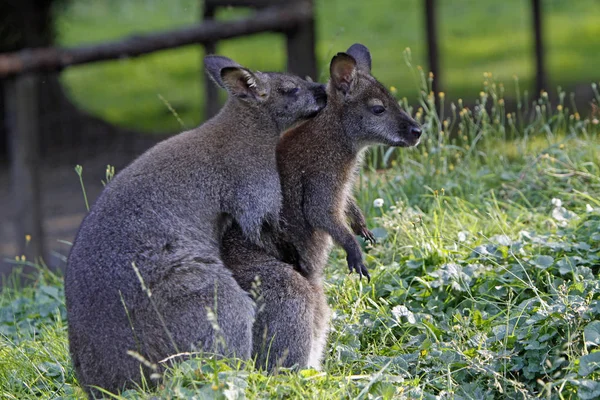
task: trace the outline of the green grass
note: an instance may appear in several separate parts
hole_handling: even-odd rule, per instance
[[[166,372],[164,384],[156,390],[127,391],[120,398],[240,398],[378,398],[382,399],[501,398],[591,399],[600,397],[600,153],[600,126],[598,114],[585,118],[569,110],[567,104],[551,105],[545,97],[507,112],[498,85],[488,77],[476,109],[456,108],[449,117],[435,113],[423,71],[415,73],[422,86],[418,109],[411,110],[427,129],[423,144],[414,149],[377,149],[370,154],[368,167],[360,177],[357,196],[380,243],[365,250],[372,277],[370,284],[347,275],[343,252],[336,248],[326,271],[326,289],[333,316],[323,371],[284,372],[275,376],[264,375],[247,366],[208,359],[191,359]],[[62,278],[41,268],[35,284],[22,288],[10,283],[0,294],[0,398],[14,399],[48,397],[76,398],[82,394],[69,363]],[[374,199],[384,199],[383,207],[374,207]],[[593,85],[597,102],[600,95]]]
[[[180,114],[186,127],[194,127],[202,120],[203,100],[201,60],[203,53],[196,45],[157,53],[136,59],[74,67],[65,71],[63,81],[72,97],[84,108],[116,124],[150,132],[180,131],[182,127],[171,116],[158,96],[162,95]],[[531,89],[534,71],[529,2],[525,0],[488,1],[457,0],[438,2],[440,50],[444,88],[454,98],[473,98],[478,92],[483,72],[491,72],[500,80],[510,84],[513,75],[518,75],[523,89]],[[422,2],[418,0],[376,0],[370,1],[316,0],[318,40],[317,48],[320,70],[325,71],[332,55],[357,41],[365,44],[373,51],[374,73],[383,83],[397,86],[403,95],[414,97],[415,90],[410,73],[404,66],[402,51],[410,46],[416,64],[425,65],[425,49]],[[183,0],[172,2],[154,0],[106,1],[77,0],[57,11],[58,43],[71,46],[120,38],[124,35],[170,29],[197,22],[199,15],[199,0]],[[548,71],[552,90],[558,85],[568,88],[597,79],[600,56],[597,45],[600,34],[600,9],[596,0],[554,0],[543,2]],[[264,34],[251,37],[223,42],[217,51],[253,68],[267,70],[282,70],[285,64],[284,41],[279,35]],[[224,10],[217,17],[223,19],[238,17],[243,13]]]

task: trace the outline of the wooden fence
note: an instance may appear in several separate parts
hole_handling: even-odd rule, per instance
[[[423,0],[425,21],[428,61],[429,71],[433,72],[435,79],[433,82],[433,91],[438,92],[443,85],[443,79],[440,75],[441,70],[439,62],[438,32],[438,27],[436,7],[438,0]],[[538,94],[543,90],[547,88],[547,74],[545,66],[544,48],[543,41],[542,9],[541,0],[529,0],[531,7],[531,24],[534,41],[534,45],[533,52],[535,61],[536,83],[535,89]]]
[[[90,46],[71,48],[49,48],[27,49],[14,53],[0,54],[0,79],[6,79],[5,96],[7,106],[9,146],[11,164],[12,197],[15,205],[13,216],[15,223],[17,244],[23,255],[26,247],[29,257],[45,256],[44,246],[43,217],[40,204],[39,159],[39,137],[38,102],[36,84],[40,73],[58,71],[68,67],[102,61],[134,57],[162,50],[193,44],[203,44],[208,54],[214,52],[216,43],[222,40],[264,32],[276,32],[285,35],[287,47],[287,67],[290,72],[303,76],[316,77],[314,13],[312,0],[206,0],[203,14],[206,20],[200,24],[185,28],[164,32],[133,36],[119,40]],[[216,8],[224,6],[252,7],[257,11],[245,19],[223,22],[212,20]],[[217,92],[212,83],[207,83],[206,88],[206,117],[215,114],[218,109]]]

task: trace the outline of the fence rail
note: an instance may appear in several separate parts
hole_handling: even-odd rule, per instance
[[[227,22],[207,21],[202,24],[180,29],[157,33],[132,36],[121,40],[89,46],[72,48],[50,48],[28,49],[13,53],[0,54],[0,78],[23,73],[57,71],[73,65],[133,57],[148,54],[156,51],[194,44],[203,44],[258,33],[272,31],[291,31],[312,19],[312,6],[310,2],[304,1],[299,1],[280,6],[274,6],[258,11],[249,18]]]

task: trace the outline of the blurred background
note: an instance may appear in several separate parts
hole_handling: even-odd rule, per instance
[[[207,88],[201,60],[206,51],[202,42],[131,57],[128,52],[106,61],[89,54],[117,54],[119,49],[92,47],[100,43],[120,41],[127,37],[173,31],[149,42],[157,44],[167,37],[176,41],[177,33],[210,17],[218,21],[256,21],[255,16],[270,11],[262,7],[271,3],[280,7],[299,6],[287,12],[273,13],[281,21],[260,20],[272,31],[208,43],[208,49],[227,56],[254,70],[290,70],[325,82],[329,63],[332,56],[358,41],[370,48],[373,59],[373,74],[411,104],[419,105],[419,65],[425,71],[436,70],[435,90],[445,92],[446,106],[463,98],[465,104],[476,104],[486,73],[503,83],[507,103],[521,99],[532,101],[542,89],[555,97],[559,86],[576,97],[579,112],[590,113],[593,95],[590,84],[600,79],[600,0],[508,0],[498,1],[454,0],[320,0],[308,1],[281,0],[227,1],[175,0],[1,0],[0,5],[0,147],[0,274],[43,253],[47,265],[63,267],[70,243],[86,210],[102,189],[108,163],[118,170],[164,136],[197,126],[219,106],[215,99],[207,101]],[[96,61],[66,68],[73,60],[59,52],[40,54],[23,49],[44,47],[77,48],[89,45],[87,57]],[[129,48],[148,42],[133,39],[128,42]],[[253,3],[261,7],[233,7],[228,5]],[[79,177],[74,166],[82,166]],[[227,26],[220,30],[227,35]]]

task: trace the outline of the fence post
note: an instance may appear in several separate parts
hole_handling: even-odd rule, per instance
[[[285,32],[286,37],[287,55],[287,71],[295,74],[303,78],[310,76],[313,80],[318,81],[316,56],[315,51],[315,33],[314,8],[312,0],[300,0],[305,2],[311,9],[311,18],[307,21],[292,29]]]
[[[39,140],[39,126],[38,79],[36,75],[26,74],[6,81],[5,90],[5,100],[7,108],[7,122],[11,160],[11,178],[14,209],[13,217],[18,251],[32,261],[39,257],[44,257],[44,236],[40,197],[40,185],[38,165],[40,157]],[[31,239],[27,244],[26,236]]]
[[[543,44],[541,10],[541,0],[532,0],[532,18],[534,33],[535,46],[534,50],[536,70],[536,91],[538,96],[540,95],[541,91],[547,88],[547,81],[545,67],[545,57]]]
[[[442,86],[441,84],[441,80],[439,64],[439,56],[437,28],[437,16],[435,8],[436,3],[435,0],[424,0],[425,10],[425,24],[427,41],[428,51],[428,62],[429,70],[434,74],[433,87],[434,93],[438,93]]]
[[[203,66],[202,68],[204,72],[203,76],[205,95],[204,116],[204,120],[206,120],[217,114],[220,108],[220,105],[218,100],[219,94],[219,90],[216,85],[204,70]],[[202,13],[202,21],[213,20],[215,13],[215,6],[205,1]],[[208,42],[204,43],[205,55],[216,53],[216,41],[214,42]]]

